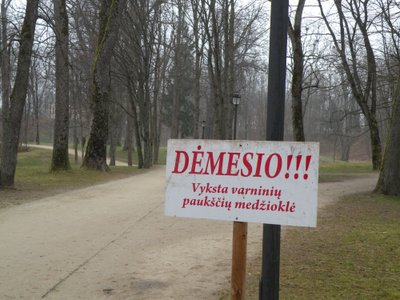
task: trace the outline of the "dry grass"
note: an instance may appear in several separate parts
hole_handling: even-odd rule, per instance
[[[318,227],[314,229],[292,228],[287,230],[281,244],[281,286],[280,299],[286,300],[291,299],[299,300],[320,299],[349,299],[353,300],[378,299],[400,299],[400,198],[369,194],[349,196],[337,203],[326,208],[323,212],[319,214]],[[261,263],[259,258],[250,263],[246,299],[258,299],[258,289],[259,271]],[[223,299],[229,299],[226,295]]]

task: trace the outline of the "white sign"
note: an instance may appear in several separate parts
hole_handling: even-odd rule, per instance
[[[263,141],[229,141],[207,140],[168,140],[166,175],[167,180],[165,210],[166,215],[173,216],[262,223],[316,227],[319,147],[318,143],[277,142]]]

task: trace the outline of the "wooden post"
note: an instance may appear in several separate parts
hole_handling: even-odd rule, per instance
[[[231,286],[231,300],[240,300],[244,299],[245,284],[246,278],[246,264],[247,242],[247,223],[243,222],[234,222],[233,229],[232,255],[232,263]]]
[[[244,299],[245,286],[246,276],[246,267],[247,245],[247,223],[243,222],[234,222],[233,228],[232,251],[232,262],[231,285],[231,300],[240,300]],[[240,94],[236,93],[232,95],[232,101],[234,105],[234,124],[233,139],[236,140],[237,126],[237,111],[240,99]]]

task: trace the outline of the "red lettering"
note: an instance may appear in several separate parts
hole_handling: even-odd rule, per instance
[[[206,175],[211,174],[209,173],[214,174],[216,168],[218,167],[218,171],[217,171],[216,175],[225,175],[222,173],[223,163],[223,158],[226,153],[227,152],[220,152],[220,153],[216,161],[214,163],[214,159],[213,152],[207,152],[208,156],[207,164],[204,170],[203,174]]]
[[[186,171],[187,168],[189,164],[189,157],[187,152],[183,151],[174,151],[176,152],[176,156],[175,165],[174,169],[172,173],[175,173],[180,174]],[[181,154],[183,154],[184,158],[184,164],[182,169],[180,170],[178,170],[180,162]]]
[[[251,156],[251,160],[253,157],[253,153],[249,152],[248,152],[244,154],[243,159],[243,164],[244,166],[247,170],[248,171],[247,174],[244,173],[242,168],[241,172],[241,176],[245,177],[249,177],[251,175],[252,171],[252,166],[247,157],[247,156]]]
[[[225,176],[258,177],[276,178],[282,173],[283,159],[280,153],[229,152],[224,152],[202,151],[202,146],[198,146],[196,151],[175,150],[175,160],[172,173],[177,174],[188,172],[188,174]],[[311,156],[308,156],[309,160],[311,160]],[[303,178],[307,179],[308,175]],[[290,154],[288,157],[290,161]]]
[[[228,163],[227,171],[226,175],[231,176],[236,176],[239,174],[239,170],[237,170],[238,163],[241,152],[229,152],[228,155],[229,156]],[[236,172],[234,174],[232,170],[234,168],[235,168],[236,168]]]
[[[265,168],[265,173],[268,178],[273,178],[277,177],[280,172],[282,168],[282,158],[278,153],[274,153],[270,155],[269,155],[266,161]],[[270,171],[271,163],[271,161],[273,157],[275,157],[277,158],[276,169],[274,174],[272,175]]]
[[[204,152],[194,151],[193,152],[193,158],[191,170],[189,173],[190,174],[202,174],[203,170],[202,168],[198,170],[196,170],[196,166],[200,166],[202,161],[203,155],[204,157]],[[201,148],[201,146],[199,146],[198,149],[199,151]],[[198,157],[198,156],[200,156],[199,160]]]
[[[264,153],[258,153],[256,154],[257,156],[257,160],[256,171],[254,175],[252,176],[255,177],[261,177],[260,173],[261,169],[262,157],[263,159]]]

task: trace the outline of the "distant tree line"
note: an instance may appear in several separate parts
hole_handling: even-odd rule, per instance
[[[78,163],[78,148],[84,150],[83,167],[104,170],[115,163],[117,146],[123,146],[128,153],[128,164],[133,165],[132,156],[136,154],[139,168],[149,168],[158,161],[159,148],[167,138],[201,138],[231,139],[233,132],[233,115],[232,94],[240,93],[242,101],[239,107],[238,124],[238,139],[263,139],[266,121],[265,111],[268,45],[269,4],[264,1],[241,2],[233,0],[175,0],[166,2],[161,0],[53,0],[29,1],[22,8],[10,0],[1,0],[1,127],[0,186],[13,186],[18,148],[22,143],[48,141],[54,143],[51,170],[66,170],[70,168],[68,145],[73,143]],[[385,143],[396,143],[396,103],[400,56],[400,4],[393,0],[363,0],[317,1],[311,6],[306,0],[298,0],[290,9],[289,34],[288,83],[285,139],[301,141],[320,140],[324,149],[343,160],[349,160],[352,147],[363,139],[369,141],[370,156],[376,171],[382,164]]]

